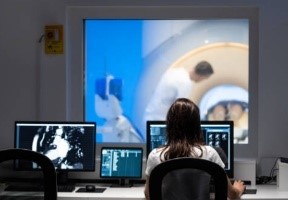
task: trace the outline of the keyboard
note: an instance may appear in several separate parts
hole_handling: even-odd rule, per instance
[[[11,191],[32,192],[39,192],[44,191],[44,186],[42,185],[8,185],[5,189],[5,191]],[[75,185],[71,184],[63,185],[58,185],[58,192],[73,192],[75,189]]]
[[[251,181],[249,180],[242,180],[240,181],[244,182],[245,185],[248,186],[246,185],[251,185]],[[233,184],[235,180],[234,179],[230,179],[231,184],[233,185]]]
[[[256,194],[257,193],[257,189],[247,188],[246,188],[243,193],[244,194]],[[214,185],[210,184],[210,185],[209,189],[210,193],[215,193],[215,189]]]
[[[73,192],[75,189],[75,185],[73,184],[66,184],[64,185],[58,185],[58,192]]]

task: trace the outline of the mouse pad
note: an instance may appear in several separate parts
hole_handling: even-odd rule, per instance
[[[88,191],[90,192],[86,191],[86,188],[80,188],[75,192],[79,192],[92,193],[102,193],[107,189],[105,188],[95,188],[95,191],[90,191],[92,192]]]

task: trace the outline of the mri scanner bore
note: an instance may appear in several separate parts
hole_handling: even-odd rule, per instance
[[[234,121],[234,143],[248,143],[248,93],[247,91],[239,87],[231,85],[222,85],[214,88],[207,92],[200,103],[200,107],[202,107],[202,119],[214,121],[220,120],[229,120]],[[222,95],[215,95],[220,94]]]

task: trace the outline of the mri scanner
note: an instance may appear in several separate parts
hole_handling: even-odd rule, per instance
[[[150,34],[146,41],[151,41],[150,47],[145,47],[145,72],[139,85],[138,96],[139,101],[136,112],[140,116],[152,95],[154,87],[160,79],[161,75],[170,68],[174,68],[194,66],[200,61],[205,60],[209,62],[213,66],[214,74],[208,79],[200,83],[195,84],[191,93],[191,98],[200,108],[202,120],[234,120],[234,143],[248,143],[249,135],[248,126],[249,104],[249,43],[248,39],[249,31],[249,20],[237,19],[235,20],[182,20],[170,21],[171,25],[162,24],[160,19],[158,23],[154,21],[150,26],[153,26],[153,34]],[[151,29],[148,21],[146,27]],[[164,36],[159,33],[165,32]],[[159,37],[158,41],[155,37]]]
[[[196,65],[196,63],[202,60],[208,60],[212,65],[215,73],[207,80],[195,85],[191,94],[191,99],[198,104],[201,111],[201,119],[206,120],[230,120],[234,121],[234,143],[248,143],[248,46],[237,43],[215,43],[217,44],[206,45],[190,52],[175,62],[171,67],[191,66]]]

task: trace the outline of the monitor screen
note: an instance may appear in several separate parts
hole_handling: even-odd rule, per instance
[[[15,148],[22,148],[32,150],[44,154],[51,159],[55,166],[56,171],[60,172],[67,171],[95,171],[95,145],[96,123],[92,122],[41,122],[15,121]],[[22,160],[17,160],[15,163],[15,170],[37,170],[40,168],[34,163]]]
[[[102,178],[121,179],[138,179],[142,178],[142,170],[143,154],[143,150],[142,148],[134,147],[102,147],[101,151],[100,172],[100,177]]]
[[[225,170],[227,174],[232,179],[234,175],[234,142],[233,144],[234,126],[233,121],[201,121],[201,127],[203,134],[205,144],[213,147],[218,153],[220,157],[225,165]],[[151,150],[165,144],[166,142],[166,121],[147,121],[147,158]]]

